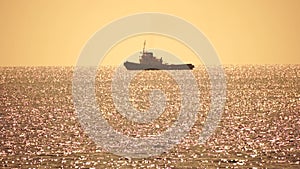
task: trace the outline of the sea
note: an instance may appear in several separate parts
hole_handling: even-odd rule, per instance
[[[155,107],[165,106],[161,115],[150,122],[141,122],[133,121],[124,116],[114,103],[112,85],[116,68],[108,66],[99,67],[95,76],[94,90],[96,103],[103,119],[117,132],[129,138],[146,138],[162,134],[178,120],[182,106],[182,92],[187,92],[188,95],[198,90],[199,102],[194,123],[183,137],[171,148],[159,154],[138,158],[120,155],[110,151],[94,139],[85,128],[86,124],[81,120],[74,103],[74,67],[0,67],[0,168],[254,168],[300,168],[300,65],[222,65],[224,71],[226,88],[226,96],[221,115],[216,127],[205,142],[199,143],[199,137],[203,132],[206,121],[212,106],[212,81],[205,67],[199,65],[193,70],[184,70],[193,75],[193,79],[196,83],[196,89],[182,91],[173,75],[188,85],[192,82],[180,71],[173,71],[172,75],[162,70],[138,72],[129,84],[129,102],[123,102],[140,112],[146,112],[151,106],[150,95],[153,90],[160,90],[165,96],[165,103],[156,102]],[[84,74],[81,80],[85,80]],[[110,138],[107,134],[104,138]],[[153,138],[151,142],[157,142]],[[183,126],[187,124],[178,124]]]

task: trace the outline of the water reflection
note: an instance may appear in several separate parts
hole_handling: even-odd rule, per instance
[[[10,168],[14,167],[21,168],[39,167],[92,168],[111,168],[145,167],[170,168],[197,167],[201,168],[210,167],[231,167],[240,166],[248,168],[274,167],[283,168],[299,166],[300,158],[300,135],[299,131],[300,125],[299,115],[300,110],[299,77],[300,69],[299,65],[276,66],[225,66],[225,71],[227,79],[227,100],[221,123],[215,134],[204,144],[198,146],[197,141],[210,106],[210,85],[208,75],[203,67],[197,67],[193,72],[197,80],[201,93],[200,97],[201,103],[197,121],[188,136],[184,138],[180,144],[170,151],[159,156],[145,159],[130,159],[113,155],[96,146],[90,138],[85,134],[76,117],[72,100],[72,67],[36,67],[0,68],[0,166]],[[132,103],[137,109],[146,110],[150,106],[147,98],[152,89],[159,88],[165,92],[167,100],[166,109],[162,116],[148,124],[141,124],[129,121],[118,113],[112,103],[111,90],[111,80],[114,68],[101,68],[96,78],[97,82],[96,94],[99,105],[109,123],[118,131],[132,137],[144,137],[158,134],[166,129],[176,120],[180,106],[180,97],[178,93],[178,87],[170,76],[162,72],[142,72],[132,81],[130,90]]]

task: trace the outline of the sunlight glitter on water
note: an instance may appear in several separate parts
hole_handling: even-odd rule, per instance
[[[72,67],[35,67],[1,68],[0,85],[0,166],[10,168],[56,167],[75,168],[133,168],[151,167],[162,168],[175,168],[192,167],[197,168],[234,167],[259,168],[263,167],[296,168],[300,165],[300,140],[299,133],[300,123],[299,116],[300,108],[299,79],[300,65],[248,66],[225,66],[227,85],[227,98],[222,118],[218,128],[211,138],[204,144],[199,145],[197,141],[210,106],[210,84],[208,75],[203,67],[198,67],[192,72],[195,76],[201,92],[199,96],[201,101],[198,119],[188,135],[176,146],[170,151],[157,156],[144,159],[131,159],[114,155],[97,146],[85,133],[76,116],[72,98]],[[148,97],[151,90],[157,88],[165,92],[167,102],[165,111],[160,117],[151,123],[142,124],[129,121],[115,110],[112,100],[111,93],[111,80],[114,72],[114,68],[101,68],[96,78],[96,95],[99,106],[105,118],[114,129],[126,135],[139,138],[158,134],[164,131],[176,121],[180,107],[179,88],[171,77],[160,71],[149,71],[140,73],[131,83],[130,89],[132,105],[140,110],[146,110],[150,105]]]

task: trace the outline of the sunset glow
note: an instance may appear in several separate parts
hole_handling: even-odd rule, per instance
[[[0,48],[1,66],[71,66],[75,65],[82,48],[92,35],[106,25],[117,19],[138,13],[149,12],[158,12],[177,16],[192,24],[205,34],[214,46],[223,64],[300,64],[300,50],[299,46],[300,38],[300,1],[294,0],[254,0],[238,1],[232,0],[224,1],[220,0],[208,1],[189,0],[187,1],[171,0],[157,1],[159,0],[145,1],[134,0],[120,1],[115,0],[109,1],[39,1],[35,0],[21,1],[11,0],[13,1],[0,1],[0,14],[1,22],[0,37]],[[159,48],[167,50],[177,55],[186,62],[200,63],[190,50],[183,45],[173,39],[156,35],[144,35],[130,38],[116,45],[107,55],[103,64],[118,65],[132,53],[141,50],[143,39],[147,40],[149,48]]]

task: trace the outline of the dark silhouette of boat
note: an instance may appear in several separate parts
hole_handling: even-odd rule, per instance
[[[124,64],[127,70],[187,70],[191,69],[190,70],[194,68],[194,65],[192,64],[171,64],[163,63],[163,59],[161,58],[159,59],[154,56],[152,52],[149,52],[145,51],[145,48],[146,42],[145,40],[143,49],[142,54],[139,59],[140,63],[128,62],[127,60]]]

